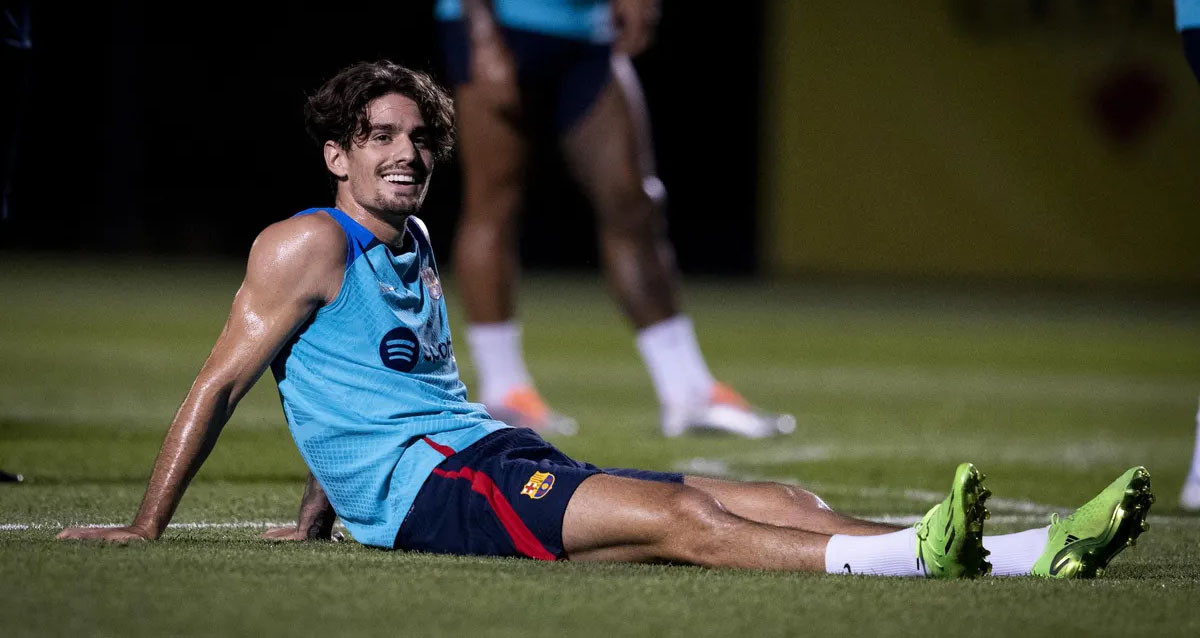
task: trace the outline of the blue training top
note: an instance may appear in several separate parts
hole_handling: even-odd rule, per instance
[[[1200,28],[1200,0],[1175,0],[1176,25],[1178,30],[1182,31],[1186,29]]]
[[[338,516],[359,543],[390,548],[422,484],[444,456],[421,438],[428,436],[434,443],[460,451],[491,432],[510,426],[492,420],[482,405],[468,402],[458,372],[437,267],[423,222],[410,216],[405,227],[412,249],[398,255],[345,213],[333,208],[303,210],[299,215],[327,214],[339,223],[346,234],[347,252],[344,279],[337,298],[314,313],[271,363],[290,430],[304,460],[325,491]]]
[[[609,0],[493,0],[492,5],[496,21],[503,26],[550,35],[602,44],[611,43],[615,37]],[[451,21],[463,19],[463,9],[461,0],[438,0],[435,9],[435,15],[438,20]]]

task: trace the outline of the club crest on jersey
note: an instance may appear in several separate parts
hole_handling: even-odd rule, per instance
[[[442,287],[439,279],[432,267],[426,267],[421,271],[420,276],[431,298],[438,301],[442,296]]]
[[[530,478],[523,488],[521,494],[527,496],[532,499],[539,499],[545,496],[553,487],[555,478],[553,474],[548,472],[536,472]]]

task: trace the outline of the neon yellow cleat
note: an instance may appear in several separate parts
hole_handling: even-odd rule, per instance
[[[1047,548],[1031,570],[1033,575],[1051,578],[1092,578],[1100,575],[1112,559],[1127,547],[1134,545],[1137,537],[1149,528],[1146,518],[1149,508],[1155,499],[1151,491],[1150,475],[1144,467],[1138,466],[1128,470],[1090,501],[1065,518],[1059,519],[1057,514],[1052,514]]]
[[[949,496],[941,503],[931,508],[916,526],[917,541],[917,565],[927,576],[938,578],[973,578],[989,574],[992,565],[985,560],[989,552],[983,548],[983,522],[989,515],[984,503],[991,493],[983,485],[984,476],[971,463],[963,463],[958,466]]]

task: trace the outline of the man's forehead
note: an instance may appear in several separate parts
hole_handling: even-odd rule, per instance
[[[424,124],[418,105],[411,98],[397,93],[390,93],[373,100],[368,104],[367,112],[371,125],[382,124],[392,124],[401,122],[418,123]]]

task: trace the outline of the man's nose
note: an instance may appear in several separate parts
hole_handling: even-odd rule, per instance
[[[415,146],[411,139],[405,135],[401,135],[393,145],[392,156],[393,160],[409,163],[413,161],[417,155]]]

